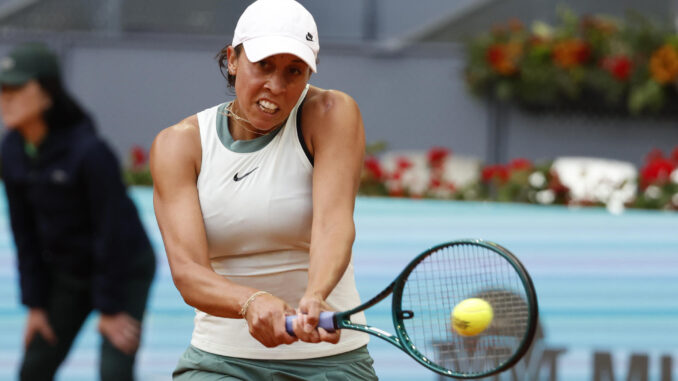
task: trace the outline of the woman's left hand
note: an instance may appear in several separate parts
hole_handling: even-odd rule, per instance
[[[318,327],[319,316],[320,312],[330,310],[331,309],[319,294],[305,294],[299,302],[298,315],[293,324],[293,328],[296,336],[301,340],[306,342],[317,343],[322,341],[335,344],[339,342],[341,331],[339,330],[332,333],[328,332],[322,328]]]
[[[121,312],[110,315],[101,313],[100,317],[98,329],[117,349],[126,354],[130,355],[135,353],[138,348],[140,343],[141,327],[140,322],[125,312]]]

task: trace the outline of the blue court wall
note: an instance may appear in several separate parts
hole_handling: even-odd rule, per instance
[[[678,369],[678,214],[658,211],[628,210],[620,215],[611,215],[605,209],[530,205],[374,198],[358,198],[355,215],[357,234],[353,255],[359,292],[364,300],[382,290],[412,257],[437,243],[464,238],[481,238],[498,242],[513,251],[523,262],[533,278],[540,303],[541,336],[527,360],[500,376],[499,380],[662,380],[677,379]],[[193,310],[184,303],[173,285],[152,208],[152,191],[147,188],[133,188],[131,192],[157,251],[158,271],[152,290],[138,366],[139,380],[166,380],[189,341],[192,327]],[[6,217],[6,203],[0,200],[0,380],[11,380],[20,357],[24,310],[19,305],[13,246]],[[372,338],[369,346],[379,377],[384,380],[437,380],[436,376],[422,368],[405,354],[376,338]],[[88,321],[58,377],[60,381],[94,380],[98,339],[93,316]],[[391,331],[388,300],[367,311],[368,322],[378,327]]]

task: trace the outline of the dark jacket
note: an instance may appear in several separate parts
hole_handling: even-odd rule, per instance
[[[150,252],[150,244],[133,203],[127,195],[121,176],[121,169],[112,151],[96,134],[90,121],[86,119],[73,127],[51,129],[34,157],[29,157],[24,147],[25,141],[17,131],[10,131],[4,137],[1,148],[1,172],[8,201],[12,229],[18,254],[22,303],[30,307],[43,307],[47,305],[49,279],[53,271],[62,271],[81,278],[92,278],[93,307],[104,313],[115,313],[121,311],[123,296],[123,282],[132,275],[136,256]]]

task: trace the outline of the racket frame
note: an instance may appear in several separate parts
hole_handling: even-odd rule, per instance
[[[335,312],[334,321],[335,330],[345,328],[363,332],[379,337],[400,348],[404,349],[400,342],[401,339],[397,336],[378,328],[367,325],[353,323],[350,320],[351,315],[366,310],[389,296],[393,291],[397,281],[397,279],[378,294],[368,301],[360,305],[353,309],[341,312]]]
[[[518,258],[505,248],[495,243],[478,239],[465,239],[439,244],[429,249],[412,260],[394,281],[392,304],[392,315],[397,337],[402,344],[402,349],[421,364],[440,374],[457,378],[473,379],[485,377],[499,373],[516,364],[528,350],[536,332],[538,316],[538,307],[536,293],[533,283],[528,273]],[[487,372],[470,375],[456,372],[440,367],[418,351],[411,341],[404,327],[403,317],[405,313],[402,309],[402,293],[408,277],[417,265],[433,253],[445,247],[455,246],[468,245],[484,247],[500,255],[509,262],[516,271],[522,283],[526,293],[528,312],[527,329],[518,348],[509,359],[499,366]]]
[[[335,313],[333,321],[335,329],[345,328],[363,332],[376,336],[398,347],[422,365],[439,374],[457,378],[472,379],[485,377],[496,374],[505,370],[517,363],[528,350],[536,332],[538,316],[538,307],[536,294],[532,280],[522,264],[510,251],[495,243],[478,239],[464,239],[443,243],[430,248],[413,259],[401,272],[391,284],[370,300],[350,310]],[[411,342],[404,326],[404,319],[408,311],[402,311],[402,293],[408,277],[417,265],[433,253],[443,248],[458,245],[470,245],[484,247],[504,257],[516,271],[522,283],[526,293],[528,312],[527,329],[519,347],[506,362],[488,372],[469,375],[470,374],[459,373],[440,367],[418,351]],[[353,323],[350,319],[351,315],[366,310],[389,296],[393,293],[391,313],[395,331],[395,335],[372,326]]]

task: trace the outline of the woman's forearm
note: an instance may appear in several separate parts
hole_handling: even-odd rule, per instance
[[[195,262],[188,262],[172,268],[173,281],[187,304],[211,315],[229,318],[241,318],[240,311],[244,303],[252,294],[258,290],[235,283],[207,268]]]
[[[351,217],[339,223],[334,224],[328,223],[324,223],[314,224],[310,252],[309,278],[306,295],[317,295],[324,299],[330,294],[342,277],[350,261],[353,242],[355,238],[355,226]]]

